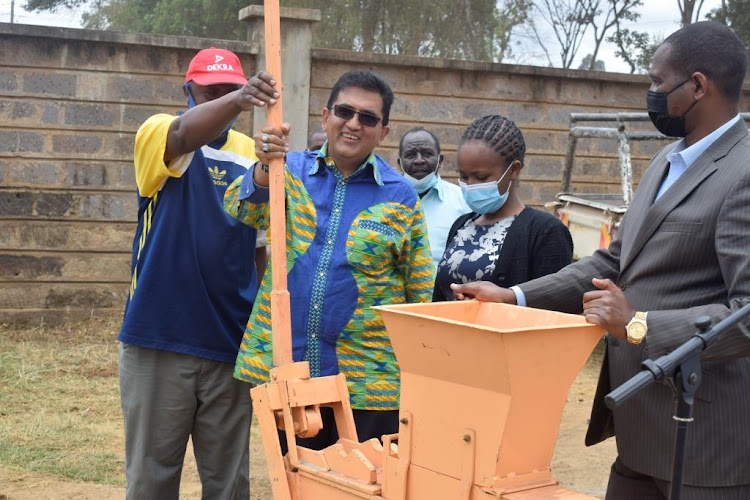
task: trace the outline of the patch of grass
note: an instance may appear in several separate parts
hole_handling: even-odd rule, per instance
[[[66,480],[80,481],[124,487],[124,447],[123,424],[119,395],[117,334],[121,318],[107,318],[57,326],[44,325],[23,329],[0,325],[0,500],[11,486],[1,480],[6,471],[21,478],[26,473],[35,473],[46,479],[52,478],[50,489],[34,489],[39,498],[48,498],[53,491],[55,498],[80,498],[65,488]],[[252,462],[251,489],[253,500],[265,500],[272,496],[257,423],[252,424],[251,458]],[[201,498],[200,482],[189,445],[181,486],[180,498]],[[84,498],[95,498],[103,492],[92,488],[92,493]]]
[[[75,480],[120,486],[124,484],[122,476],[123,460],[115,454],[107,453],[80,452],[72,454],[61,450],[53,450],[36,447],[32,448],[27,444],[21,445],[0,441],[0,463],[6,466],[33,472],[56,475]]]
[[[89,320],[84,323],[54,327],[46,326],[30,329],[16,329],[0,325],[0,466],[55,475],[75,480],[117,485],[124,485],[123,440],[118,388],[116,335],[119,327],[119,318]]]

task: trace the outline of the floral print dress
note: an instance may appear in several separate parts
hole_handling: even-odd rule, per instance
[[[465,283],[490,279],[503,246],[508,230],[517,216],[512,215],[489,225],[477,225],[474,219],[468,219],[464,225],[458,230],[452,241],[448,242],[446,249],[437,269],[436,283],[442,290],[446,297],[454,298],[450,287],[450,283]]]

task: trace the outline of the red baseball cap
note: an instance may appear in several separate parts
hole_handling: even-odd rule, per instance
[[[198,52],[191,61],[185,77],[186,82],[193,81],[200,85],[229,84],[245,85],[247,81],[245,77],[238,57],[233,52],[219,48],[211,47]]]

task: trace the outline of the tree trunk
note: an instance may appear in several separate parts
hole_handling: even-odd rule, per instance
[[[697,12],[695,9],[697,0],[678,0],[678,5],[680,9],[681,17],[681,23],[682,27],[686,26],[694,22],[694,16],[696,21],[700,13],[703,4],[703,0],[699,0]],[[724,1],[722,1],[722,7],[724,7]],[[695,12],[695,16],[693,15]]]

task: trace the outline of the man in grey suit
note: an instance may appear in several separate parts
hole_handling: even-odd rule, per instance
[[[674,350],[695,334],[694,319],[707,314],[716,323],[750,301],[750,135],[738,113],[742,83],[747,70],[745,47],[730,29],[716,22],[701,22],[684,27],[667,38],[656,51],[650,73],[652,84],[647,96],[648,111],[656,127],[668,136],[685,138],[659,151],[646,170],[617,236],[610,247],[552,274],[506,290],[485,281],[452,286],[458,298],[473,298],[583,314],[589,322],[599,324],[609,332],[607,350],[586,441],[591,445],[616,433],[618,454],[609,478],[607,499],[667,498],[674,442],[674,398],[667,385],[653,384],[610,414],[603,402],[603,396],[638,372],[643,358],[655,359]],[[750,357],[750,324],[736,325],[702,355],[704,373],[694,408],[695,421],[688,432],[683,499],[750,499]]]

